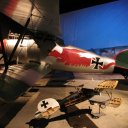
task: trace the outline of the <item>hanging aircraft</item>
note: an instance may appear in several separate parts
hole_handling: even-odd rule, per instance
[[[52,41],[49,43],[40,44],[40,45],[37,43],[32,39],[23,39],[25,40],[21,41],[17,49],[12,61],[17,61],[17,63],[23,63],[23,64],[31,61],[39,63],[43,62],[50,66],[51,69],[61,70],[75,72],[95,73],[119,73],[127,77],[128,74],[127,73],[128,67],[126,57],[127,59],[128,50],[124,50],[119,53],[113,58],[103,57],[89,51],[81,49],[71,46],[62,46],[53,41]],[[17,39],[5,39],[4,41],[3,39],[5,50],[7,55],[10,55],[17,41]],[[0,46],[0,51],[2,51],[2,49]]]
[[[75,105],[84,101],[86,101],[88,100],[91,105],[98,104],[99,106],[99,112],[97,113],[93,113],[91,108],[89,106],[89,113],[87,114],[90,114],[92,118],[98,118],[102,115],[100,110],[102,107],[102,109],[106,107],[106,106],[110,106],[115,108],[120,106],[121,102],[121,98],[113,98],[112,94],[112,90],[117,86],[118,82],[117,80],[106,80],[99,84],[93,89],[92,89],[85,87],[84,86],[86,85],[81,85],[77,87],[75,92],[70,92],[72,93],[68,96],[60,100],[60,99],[58,100],[51,98],[44,99],[39,102],[37,106],[38,111],[35,114],[35,118],[37,119],[44,118],[48,118],[58,110],[63,110],[70,106]],[[106,91],[106,95],[102,95],[101,97],[101,93],[103,92],[104,89]],[[110,91],[107,90],[109,89]]]
[[[39,55],[37,59],[40,60],[40,56],[41,56],[42,59],[47,53],[43,52],[43,48],[44,49],[47,51],[45,47],[46,46],[51,42],[44,38],[48,35],[52,35],[52,37],[56,37],[60,34],[59,21],[59,0],[25,0],[27,1],[21,0],[16,0],[18,1],[10,0],[1,0],[0,9],[0,18],[2,22],[1,22],[0,26],[0,30],[1,54],[1,59],[3,56],[4,63],[4,67],[2,68],[1,66],[1,71],[0,90],[0,99],[3,101],[12,101],[22,94],[40,78],[44,75],[45,75],[45,68],[46,70],[45,62],[37,61],[37,63],[26,64],[22,63],[24,65],[20,66],[17,66],[13,67],[9,66],[14,62],[13,59],[17,53],[16,52],[19,45],[20,41],[24,39],[24,35],[25,35],[27,31],[38,43],[38,47],[42,47],[40,51],[41,51],[42,55]],[[13,43],[9,49],[11,54],[5,54],[7,53],[5,50],[3,39],[3,34],[4,30],[14,30],[16,24],[17,27],[17,23],[20,27],[19,26],[17,31],[18,31],[19,35],[17,42],[16,42],[14,47]],[[23,49],[21,54],[25,55],[23,61],[27,60],[26,59],[26,55],[30,53],[25,54],[23,53],[26,53],[26,43],[25,45],[21,45],[19,46]],[[13,23],[7,22],[9,21],[13,21]],[[42,44],[45,44],[44,48]],[[30,48],[36,48],[34,47],[30,46],[32,47]],[[35,50],[33,49],[32,49],[33,52]],[[47,43],[43,43],[46,41]],[[20,53],[20,51],[17,52]],[[36,54],[35,51],[34,54]],[[0,65],[2,66],[3,64]],[[35,70],[32,69],[34,68]],[[47,71],[48,72],[51,70]],[[31,53],[31,49],[30,52]]]
[[[0,8],[0,12],[5,15],[9,17],[16,22],[23,26],[23,30],[18,37],[18,39],[13,39],[3,40],[1,35],[2,31],[0,34],[0,39],[1,43],[0,50],[3,56],[4,60],[4,68],[1,67],[1,71],[0,90],[0,99],[4,101],[13,101],[31,87],[42,77],[49,73],[50,71],[55,70],[60,70],[76,72],[101,73],[112,73],[114,72],[124,74],[127,78],[127,70],[128,68],[126,59],[128,52],[127,50],[120,53],[113,59],[102,57],[93,53],[77,48],[70,46],[63,46],[59,45],[56,41],[56,37],[60,34],[59,23],[59,0],[25,0],[27,1],[21,0],[16,1],[12,0],[1,0]],[[32,37],[32,39],[25,39],[24,36],[27,29]],[[15,61],[22,64],[22,65],[9,66]],[[5,19],[1,19],[2,21]]]
[[[74,47],[70,46],[61,46],[54,42],[50,43],[49,46],[46,42],[47,48],[42,45],[38,46],[38,42],[37,44],[33,39],[24,39],[23,42],[20,42],[19,46],[16,51],[16,53],[14,57],[18,58],[19,63],[21,55],[24,59],[25,55],[27,59],[25,64],[21,64],[25,66],[20,66],[20,68],[17,66],[13,67],[14,66],[10,66],[8,69],[6,81],[1,81],[2,83],[1,82],[0,98],[5,101],[12,101],[25,92],[26,90],[34,85],[36,81],[40,79],[51,71],[54,70],[59,70],[75,72],[96,73],[124,73],[127,71],[128,67],[126,62],[128,61],[124,58],[126,58],[128,53],[128,50],[125,50],[116,55],[117,56],[113,59],[105,57],[102,57],[91,52]],[[17,41],[17,39],[11,39],[7,40],[3,40],[6,53],[9,54],[11,50],[15,45]],[[10,76],[9,72],[11,72],[11,76],[14,79],[10,81]],[[17,69],[15,72],[16,67],[17,67],[19,68],[18,72]],[[44,50],[45,51],[45,55],[47,56],[44,56]],[[12,74],[13,72],[14,76]]]

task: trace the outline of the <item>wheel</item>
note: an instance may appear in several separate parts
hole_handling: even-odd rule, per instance
[[[89,102],[91,103],[89,104],[94,105],[94,102],[92,101]]]

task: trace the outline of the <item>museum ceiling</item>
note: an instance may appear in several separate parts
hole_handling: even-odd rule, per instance
[[[118,1],[116,0],[60,0],[60,14],[72,11],[78,10],[83,8],[87,8],[93,6],[106,3],[111,2]]]

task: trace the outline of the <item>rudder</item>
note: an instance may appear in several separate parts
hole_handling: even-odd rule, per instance
[[[116,66],[117,67],[124,69],[128,69],[128,49],[127,49],[125,50],[124,50],[120,52],[115,56]]]

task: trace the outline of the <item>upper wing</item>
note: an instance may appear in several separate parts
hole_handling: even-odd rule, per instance
[[[0,99],[2,99],[2,100],[7,102],[12,101],[19,97],[21,95],[26,91],[27,91],[27,89],[34,85],[36,81],[37,81],[42,77],[49,73],[51,70],[51,68],[46,63],[42,64],[32,63],[28,63],[30,64],[27,64],[23,66],[19,66],[15,65],[16,66],[10,66],[8,70],[7,76],[5,80],[0,80]]]
[[[96,88],[95,87],[96,90],[109,89],[115,89],[118,83],[118,80],[106,80],[102,82],[103,83],[98,84]]]
[[[0,3],[0,12],[4,13],[4,14],[20,24],[24,26],[29,16],[31,15],[31,19],[29,24],[28,27],[30,29],[36,31],[40,31],[47,32],[51,34],[56,35],[56,36],[60,34],[59,25],[59,0],[1,0]]]

